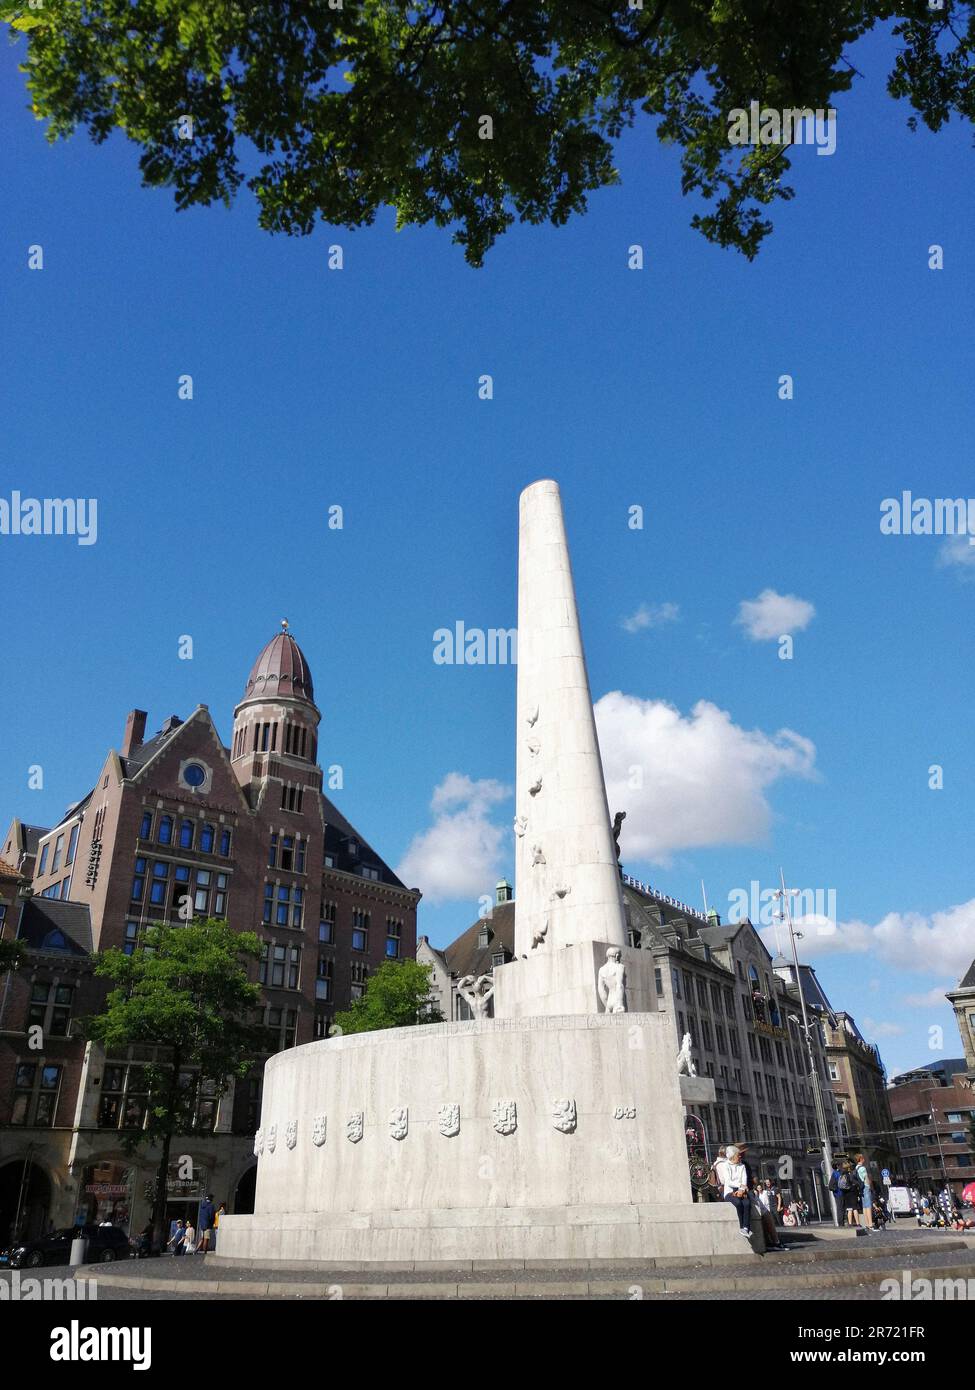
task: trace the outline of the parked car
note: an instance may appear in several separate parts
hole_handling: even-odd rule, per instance
[[[131,1243],[127,1234],[119,1226],[83,1225],[53,1231],[37,1239],[13,1247],[7,1252],[9,1266],[13,1268],[32,1268],[44,1265],[68,1265],[72,1241],[82,1236],[88,1239],[87,1263],[106,1262],[128,1258],[131,1252]]]

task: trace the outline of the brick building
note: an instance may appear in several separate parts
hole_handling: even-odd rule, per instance
[[[907,1183],[922,1190],[939,1189],[947,1181],[956,1192],[975,1179],[975,1141],[971,1130],[975,1118],[975,1078],[966,1071],[965,1060],[960,1057],[918,1068],[895,1077],[888,1093],[898,1145],[900,1174]]]
[[[746,1143],[755,1170],[777,1175],[782,1154],[791,1156],[796,1189],[816,1207],[816,1177],[821,1159],[806,1041],[795,1021],[800,1012],[799,991],[792,966],[782,959],[773,960],[750,921],[722,926],[716,913],[706,916],[625,875],[623,879],[629,945],[654,952],[658,1008],[672,1014],[675,1060],[684,1032],[691,1032],[698,1075],[714,1078],[717,1103],[699,1108],[712,1157],[718,1146],[733,1140]],[[456,986],[465,975],[483,975],[513,958],[514,908],[509,884],[500,881],[490,914],[476,921],[445,949],[434,948],[426,937],[419,938],[417,960],[432,966],[433,992],[446,1019],[470,1018],[470,1009]],[[822,1025],[833,1013],[812,968],[803,965],[801,983],[810,1015],[813,1050],[833,1143],[839,1138],[839,1119],[829,1082]]]
[[[824,1020],[828,1071],[839,1114],[842,1143],[847,1152],[854,1154],[861,1151],[876,1161],[881,1169],[897,1170],[899,1154],[887,1091],[886,1074],[878,1047],[864,1039],[851,1014],[839,1011],[830,1019]]]
[[[149,923],[178,920],[179,903],[189,897],[196,915],[224,917],[237,930],[257,931],[264,947],[253,974],[262,987],[262,1016],[280,1049],[325,1036],[334,1015],[362,993],[369,973],[385,960],[415,955],[417,890],[406,887],[323,792],[323,772],[317,761],[319,718],[307,659],[286,629],[259,653],[236,709],[229,748],[225,746],[205,705],[199,705],[185,721],[173,715],[147,740],[145,712],[130,712],[119,749],[109,752],[92,787],[50,831],[13,822],[6,838],[31,874],[34,899],[5,933],[30,937],[30,963],[13,975],[0,1025],[0,1194],[29,1180],[41,1193],[34,1202],[35,1220],[67,1224],[81,1213],[139,1229],[146,1220],[155,1155],[146,1147],[130,1158],[121,1147],[122,1131],[142,1126],[148,1102],[142,1075],[148,1049],[107,1058],[69,1022],[92,1010],[103,982],[91,981],[80,958],[112,946],[131,952]],[[251,1140],[260,1113],[261,1067],[218,1099],[199,1091],[195,1132],[174,1143],[174,1152],[192,1157],[194,1180],[170,1177],[171,1213],[191,1212],[206,1189],[237,1211],[249,1209],[256,1169]],[[41,988],[50,989],[46,1007],[67,1012],[68,1032],[55,1041],[47,1030],[41,1052],[28,1048],[29,1019],[38,1016]],[[42,933],[36,913],[62,917]]]

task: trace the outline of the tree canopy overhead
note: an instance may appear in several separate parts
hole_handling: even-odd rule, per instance
[[[772,226],[762,209],[792,195],[784,146],[729,144],[728,113],[756,101],[769,108],[827,108],[858,76],[845,53],[862,34],[890,21],[892,44],[888,91],[912,107],[909,123],[937,130],[954,114],[974,118],[975,5],[964,0],[942,0],[943,8],[930,10],[928,0],[458,0],[449,5],[382,0],[0,0],[0,15],[27,36],[26,72],[33,110],[55,140],[84,125],[99,143],[117,128],[142,147],[140,166],[145,184],[173,187],[177,208],[232,200],[243,182],[254,192],[263,229],[308,234],[318,221],[349,228],[370,224],[384,205],[396,210],[397,226],[431,223],[451,228],[473,266],[514,221],[563,223],[586,207],[590,192],[617,181],[614,142],[641,112],[655,120],[658,137],[680,149],[681,188],[706,203],[691,219],[708,240],[753,257]]]

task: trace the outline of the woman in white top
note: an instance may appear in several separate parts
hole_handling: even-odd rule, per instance
[[[751,1202],[748,1189],[747,1171],[743,1162],[741,1162],[739,1149],[734,1145],[726,1147],[725,1159],[715,1166],[723,1187],[723,1199],[734,1205],[738,1213],[741,1234],[746,1238],[751,1239]]]
[[[189,1255],[195,1253],[196,1232],[192,1224],[188,1221],[184,1230],[183,1243],[184,1254]]]

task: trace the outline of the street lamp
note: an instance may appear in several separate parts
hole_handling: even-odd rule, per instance
[[[809,1021],[801,978],[796,943],[797,934],[792,919],[790,898],[799,891],[785,888],[784,871],[780,868],[780,889],[773,895],[781,901],[784,910],[777,915],[788,927],[802,1019],[789,1015],[804,1031],[809,1059],[810,1079],[820,1136],[823,1159],[823,1172],[829,1193],[834,1225],[839,1225],[836,1197],[829,1187],[829,1178],[833,1170],[833,1159],[827,1126],[818,1070],[816,1066]]]

